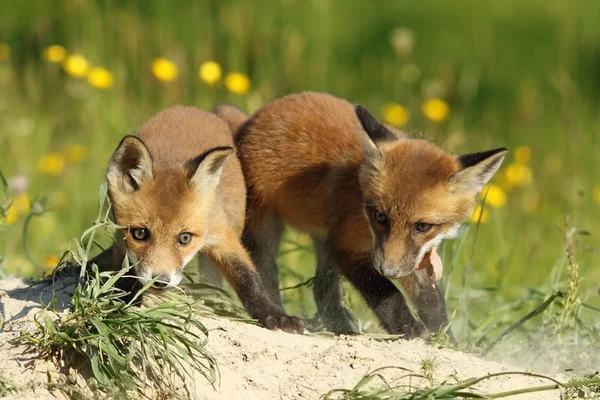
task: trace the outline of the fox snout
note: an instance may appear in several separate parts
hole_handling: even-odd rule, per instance
[[[182,281],[182,272],[176,270],[169,273],[163,270],[154,269],[144,266],[136,266],[135,271],[138,279],[144,286],[154,279],[156,279],[150,288],[154,289],[161,290],[176,286]]]
[[[417,269],[414,263],[382,263],[380,267],[376,269],[384,276],[390,279],[398,279],[409,275]]]

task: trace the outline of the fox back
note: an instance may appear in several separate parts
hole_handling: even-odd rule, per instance
[[[423,260],[442,239],[456,235],[461,222],[472,212],[476,195],[499,167],[506,152],[502,149],[462,156],[451,155],[425,140],[412,139],[383,125],[363,108],[326,94],[308,92],[282,98],[264,107],[243,124],[237,134],[236,139],[251,201],[248,213],[255,212],[254,208],[273,209],[288,223],[311,234],[328,238],[338,249],[353,258],[363,257],[371,260],[378,271],[388,278],[401,278],[414,272]]]
[[[155,283],[157,288],[177,285],[181,280],[183,268],[198,251],[217,244],[223,239],[222,231],[233,229],[240,236],[244,225],[246,192],[243,177],[238,159],[234,156],[228,161],[233,151],[233,137],[226,123],[215,115],[193,107],[176,106],[160,112],[137,130],[137,136],[127,136],[123,139],[110,160],[107,175],[109,193],[114,209],[116,222],[122,226],[128,255],[143,283],[154,277],[159,277],[159,282]]]

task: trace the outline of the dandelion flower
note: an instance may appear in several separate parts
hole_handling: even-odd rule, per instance
[[[408,122],[410,115],[408,110],[403,106],[397,103],[389,103],[384,106],[382,112],[383,118],[386,122],[396,127],[400,127],[404,125]]]
[[[488,222],[489,218],[489,210],[485,209],[480,205],[478,205],[475,209],[473,213],[471,218],[472,222],[476,223],[481,222],[479,223],[484,223]]]
[[[515,161],[522,164],[528,164],[531,158],[532,153],[530,148],[527,146],[520,146],[515,149]]]
[[[199,71],[199,78],[206,83],[211,86],[216,85],[220,80],[222,76],[222,68],[217,62],[213,61],[207,61],[200,66]]]
[[[247,75],[236,72],[228,73],[225,78],[225,85],[228,90],[233,93],[239,95],[243,95],[247,93],[250,89],[250,80]]]
[[[600,205],[600,185],[597,185],[593,188],[592,193],[592,197],[595,202]]]
[[[29,198],[26,194],[22,193],[24,194],[17,195],[14,199],[12,206],[16,211],[18,214],[28,213],[31,207],[31,204]]]
[[[424,101],[422,105],[422,111],[425,116],[429,119],[435,122],[440,123],[447,119],[449,112],[449,106],[444,100],[437,98],[429,98]]]
[[[53,254],[45,257],[43,263],[46,267],[53,268],[54,268],[57,266],[60,259],[59,255]]]
[[[18,216],[18,212],[13,205],[7,210],[4,222],[5,223],[9,225],[12,224],[17,221]]]
[[[532,182],[532,173],[529,167],[525,165],[515,162],[513,162],[507,166],[506,171],[506,177],[509,183],[513,186],[529,186]]]
[[[96,67],[91,69],[88,75],[87,79],[89,84],[98,89],[106,89],[112,86],[114,81],[113,74],[104,68],[100,67]]]
[[[507,197],[504,191],[500,186],[493,184],[488,184],[481,192],[481,197],[486,199],[486,204],[498,208],[504,206],[506,202]]]
[[[66,57],[63,63],[63,68],[67,74],[73,77],[78,78],[84,78],[87,74],[89,70],[90,66],[89,62],[83,55],[79,54],[74,54]]]
[[[524,194],[522,201],[522,205],[525,211],[529,213],[534,213],[538,211],[540,202],[540,197],[538,193],[534,192],[529,192]]]
[[[165,58],[156,58],[152,63],[152,72],[155,77],[160,80],[166,82],[170,82],[176,79],[178,74],[178,69],[175,63]]]
[[[65,150],[65,154],[67,161],[74,164],[81,163],[86,158],[87,154],[87,148],[80,144],[68,144]]]
[[[45,61],[52,63],[59,63],[63,62],[67,54],[66,50],[63,46],[57,45],[51,45],[43,49],[42,56]]]
[[[4,61],[9,59],[11,54],[11,50],[9,46],[7,44],[1,43],[0,44],[0,61]]]
[[[40,172],[46,175],[55,176],[59,175],[64,169],[65,163],[65,159],[62,153],[50,153],[40,157],[37,164],[38,168]]]

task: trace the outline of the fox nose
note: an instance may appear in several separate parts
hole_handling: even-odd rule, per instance
[[[153,276],[153,280],[154,278],[158,279],[153,283],[153,287],[157,289],[165,289],[168,285],[170,281],[170,277],[166,275],[161,275],[157,276]]]
[[[387,277],[390,278],[395,277],[397,276],[399,271],[397,267],[393,265],[383,265],[382,268],[382,274]]]

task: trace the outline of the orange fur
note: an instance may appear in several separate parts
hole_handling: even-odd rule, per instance
[[[128,255],[135,266],[138,278],[144,283],[155,277],[160,279],[153,286],[158,289],[180,283],[184,266],[198,253],[205,254],[233,285],[251,316],[271,328],[300,333],[303,329],[300,320],[285,316],[282,309],[270,300],[241,241],[244,226],[246,190],[239,160],[233,154],[233,138],[229,126],[214,114],[191,107],[176,106],[160,112],[137,130],[138,136],[126,136],[111,158],[107,174],[109,193],[113,205],[116,222],[122,226]],[[181,242],[184,236],[191,238],[188,242]]]
[[[361,117],[357,108],[349,102],[326,94],[306,92],[285,97],[265,106],[244,123],[237,123],[236,143],[248,190],[247,242],[255,247],[256,259],[260,258],[266,242],[279,239],[262,237],[254,232],[262,232],[260,227],[267,214],[325,241],[333,263],[358,287],[364,287],[363,296],[370,297],[369,291],[384,290],[359,281],[357,268],[373,269],[390,278],[403,278],[412,274],[428,251],[444,237],[454,235],[459,225],[471,212],[476,194],[502,161],[505,151],[500,150],[481,157],[460,158],[446,153],[427,141],[407,138],[403,133],[385,127],[364,110]],[[434,225],[426,232],[417,232],[415,228],[420,221]],[[406,329],[389,322],[386,327],[391,331]],[[377,223],[375,215],[385,214],[386,224]],[[376,308],[387,299],[373,300],[371,305]],[[391,296],[395,296],[387,284],[381,283]],[[467,161],[475,166],[467,171]],[[379,279],[366,274],[363,279]]]

